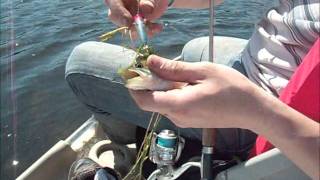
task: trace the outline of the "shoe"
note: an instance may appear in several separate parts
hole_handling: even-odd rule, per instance
[[[100,166],[95,162],[92,160],[88,158],[83,158],[74,162],[71,166],[69,171],[68,180],[120,180],[120,175],[112,169],[110,168],[104,167],[104,168]]]

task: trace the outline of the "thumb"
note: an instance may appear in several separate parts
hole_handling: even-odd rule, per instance
[[[160,57],[155,55],[150,55],[147,61],[147,64],[150,70],[158,76],[163,79],[180,82],[195,83],[199,80],[201,80],[205,78],[205,76],[202,71],[202,69],[199,63],[191,63],[176,61],[171,60]]]
[[[111,21],[117,25],[121,27],[124,26],[130,27],[131,26],[133,22],[133,18],[131,14],[132,12],[136,12],[136,5],[133,4],[129,7],[127,9],[123,1],[117,1],[105,0],[106,3],[109,8],[108,12],[108,16]]]

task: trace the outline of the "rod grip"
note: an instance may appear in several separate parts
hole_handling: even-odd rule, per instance
[[[212,165],[213,167],[212,158],[212,154],[209,153],[209,154],[203,152],[202,155],[202,160],[201,158],[202,167],[201,165],[202,170],[201,175],[201,180],[213,180],[213,176]],[[205,148],[202,150],[205,150],[206,147],[202,147]]]
[[[205,146],[214,146],[215,144],[215,136],[216,134],[215,129],[203,129],[202,134],[202,145]]]

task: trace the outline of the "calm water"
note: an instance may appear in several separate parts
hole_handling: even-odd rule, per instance
[[[64,79],[64,67],[68,56],[76,44],[90,40],[96,40],[96,37],[104,32],[116,28],[106,18],[106,9],[102,1],[86,0],[70,0],[66,1],[60,0],[51,1],[35,0],[2,0],[1,5],[1,41],[0,45],[1,59],[1,179],[12,179],[16,177],[55,143],[59,140],[65,138],[91,115],[79,102],[71,92]],[[153,44],[160,55],[167,57],[173,57],[179,54],[184,44],[191,39],[208,34],[208,13],[205,9],[200,11],[182,10],[169,10],[160,21],[165,27],[164,31],[153,39]],[[257,21],[265,11],[276,3],[272,1],[256,0],[229,0],[216,9],[216,34],[245,38],[249,38]],[[124,43],[119,37],[109,41],[118,44]],[[15,159],[17,164],[13,165]]]

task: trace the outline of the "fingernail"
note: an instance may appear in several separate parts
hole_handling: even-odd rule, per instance
[[[132,25],[133,21],[131,15],[124,15],[123,18],[120,19],[120,20],[122,24],[122,25],[130,27]]]
[[[157,59],[158,56],[154,55],[150,55],[148,58],[147,63],[148,67],[151,68],[157,68],[161,66],[161,61],[158,57]]]
[[[128,28],[131,24],[130,25],[130,20],[128,19],[123,19],[122,18],[121,23],[123,26],[128,26]]]

